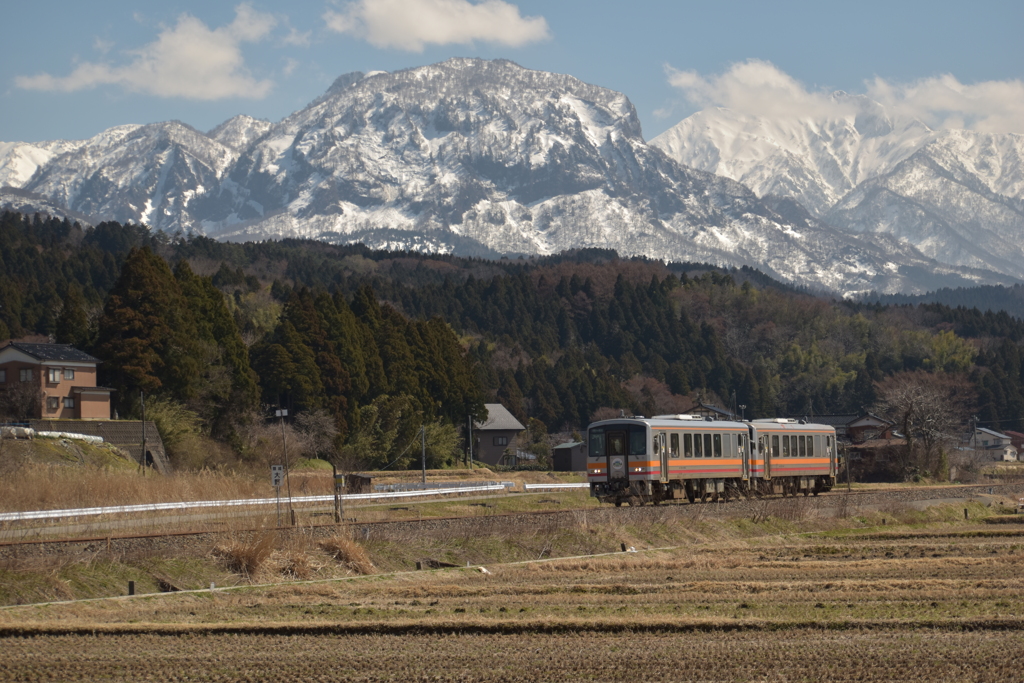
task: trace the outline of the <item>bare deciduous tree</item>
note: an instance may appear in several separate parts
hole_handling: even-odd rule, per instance
[[[24,382],[9,383],[9,388],[0,391],[0,418],[21,422],[36,417],[44,395],[39,384],[31,381]]]
[[[878,400],[875,410],[892,421],[906,441],[904,452],[903,474],[910,474],[914,471],[940,476],[946,468],[948,450],[960,440],[973,397],[968,379],[959,375],[918,371],[903,371],[876,383]]]
[[[317,409],[299,413],[295,419],[295,426],[303,442],[305,454],[313,458],[319,457],[332,462],[337,451],[335,441],[338,435],[338,430],[333,418],[326,410]]]

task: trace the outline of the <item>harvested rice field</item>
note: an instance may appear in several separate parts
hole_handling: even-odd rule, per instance
[[[680,523],[672,512],[629,513],[630,525],[591,527],[572,533],[629,540],[626,552],[415,571],[381,570],[396,553],[395,542],[382,539],[331,546],[329,551],[352,558],[366,551],[366,574],[312,581],[284,581],[276,570],[226,588],[0,608],[0,680],[29,681],[434,681],[918,681],[1024,681],[1024,525],[985,523],[986,508],[973,507],[968,522],[960,506],[919,511],[890,509],[871,518],[722,519],[688,521],[686,534],[671,536],[664,527]],[[535,532],[508,533],[504,541],[531,550],[560,547]],[[431,549],[435,557],[454,538],[442,534]],[[550,529],[552,540],[572,530]]]

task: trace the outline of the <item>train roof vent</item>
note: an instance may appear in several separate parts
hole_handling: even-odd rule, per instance
[[[699,421],[703,419],[701,416],[688,414],[666,414],[664,415],[656,415],[652,418],[655,419],[688,420]]]
[[[761,419],[752,420],[752,422],[759,423],[767,423],[790,424],[796,424],[797,420],[789,418],[763,418]]]

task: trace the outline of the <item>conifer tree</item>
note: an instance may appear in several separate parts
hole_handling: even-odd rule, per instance
[[[196,396],[200,371],[195,322],[180,289],[167,264],[146,246],[129,252],[120,276],[107,299],[99,325],[96,355],[105,362],[100,368],[107,383],[116,390],[116,405],[122,414],[131,414],[137,405],[139,390],[151,393],[159,391],[168,398],[185,403]]]

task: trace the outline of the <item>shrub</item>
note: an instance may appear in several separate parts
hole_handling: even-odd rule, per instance
[[[337,536],[319,543],[319,547],[337,560],[343,563],[358,574],[365,575],[373,573],[374,567],[365,548],[349,538]]]
[[[252,578],[272,555],[276,542],[276,534],[268,533],[254,540],[238,541],[220,549],[221,554],[227,559],[228,570],[241,574],[248,579]]]

